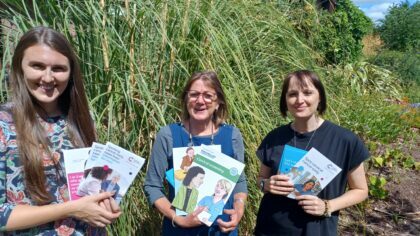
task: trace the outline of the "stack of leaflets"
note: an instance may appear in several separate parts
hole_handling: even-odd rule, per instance
[[[111,192],[115,192],[114,199],[119,203],[140,170],[144,163],[145,159],[114,144],[109,142],[105,145],[98,143],[93,143],[92,148],[87,148],[63,150],[66,174],[70,200],[75,200],[87,195],[97,194],[104,191]]]
[[[286,197],[288,197],[293,199],[301,195],[317,195],[323,189],[341,172],[341,168],[336,165],[320,152],[314,148],[311,148],[308,152],[304,150],[285,145],[285,147],[281,159],[279,167],[279,172],[288,176],[290,181],[294,184],[295,190]]]
[[[184,215],[191,213],[197,209],[202,209],[198,217],[203,223],[210,227],[217,217],[223,213],[223,209],[233,190],[244,168],[244,164],[222,153],[220,145],[213,145],[209,146],[201,145],[203,146],[176,148],[173,149],[173,155],[174,169],[166,173],[168,182],[173,182],[175,190],[175,197],[171,203],[177,210],[177,215]]]

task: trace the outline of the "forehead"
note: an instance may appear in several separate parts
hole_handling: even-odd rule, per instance
[[[191,84],[189,90],[206,91],[215,91],[214,87],[210,81],[208,80],[203,79],[199,79],[195,81]]]
[[[49,64],[68,64],[69,62],[68,58],[64,55],[50,47],[44,44],[37,44],[32,46],[25,49],[23,57],[23,61],[35,61],[44,63]]]
[[[311,80],[312,79],[307,78],[299,79],[295,77],[294,77],[290,79],[288,87],[288,90],[293,90],[308,89],[316,89],[316,88]]]

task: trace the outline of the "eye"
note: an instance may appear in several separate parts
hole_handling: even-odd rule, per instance
[[[199,92],[191,91],[188,93],[188,97],[191,98],[199,98],[197,97],[201,94]]]
[[[52,69],[53,72],[66,72],[67,71],[67,67],[63,66],[54,66]]]
[[[209,93],[205,93],[203,94],[204,98],[204,99],[209,100],[213,100],[214,96],[213,94]]]
[[[288,98],[289,97],[293,97],[297,96],[298,93],[294,91],[287,93]]]
[[[30,64],[30,67],[36,70],[42,70],[46,67],[42,64],[38,63],[32,63],[34,64]]]

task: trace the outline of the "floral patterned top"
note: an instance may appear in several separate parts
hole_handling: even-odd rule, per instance
[[[95,231],[94,228],[83,222],[72,218],[66,218],[28,229],[9,232],[4,232],[9,216],[16,205],[20,204],[37,205],[28,197],[28,193],[25,190],[23,171],[23,167],[20,162],[18,148],[16,138],[16,132],[15,127],[10,110],[12,104],[8,103],[0,106],[0,235],[77,235],[96,234],[100,231]],[[51,144],[50,150],[54,159],[59,161],[60,166],[64,166],[62,149],[71,149],[73,146],[66,131],[66,117],[62,116],[44,120],[39,118],[41,123],[45,128]],[[48,188],[53,200],[50,204],[55,204],[65,202],[69,200],[64,168],[56,168],[52,160],[48,155],[44,155],[44,161],[46,181]]]

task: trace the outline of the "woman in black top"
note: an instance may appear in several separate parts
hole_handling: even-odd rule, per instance
[[[314,72],[304,70],[289,74],[284,81],[280,102],[280,111],[285,118],[288,112],[295,118],[291,123],[279,127],[270,132],[263,140],[257,151],[257,155],[261,162],[258,180],[261,190],[265,193],[260,205],[255,231],[255,235],[337,235],[338,210],[360,203],[368,196],[368,189],[362,162],[368,158],[369,154],[362,141],[352,132],[321,118],[326,109],[326,97],[324,87]],[[285,144],[302,149],[307,150],[314,147],[343,170],[316,196],[310,195],[301,195],[293,199],[285,197],[294,190],[294,186],[286,175],[277,172]],[[345,191],[348,183],[349,189]]]

